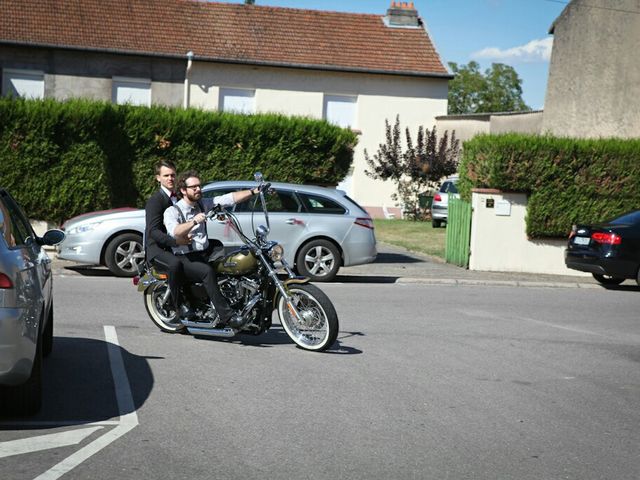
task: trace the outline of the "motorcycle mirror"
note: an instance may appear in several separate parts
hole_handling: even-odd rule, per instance
[[[256,230],[256,236],[261,239],[265,240],[270,230],[269,228],[263,225],[259,225]]]
[[[260,172],[255,172],[254,177],[255,181],[259,183],[261,183],[263,180],[263,174]]]

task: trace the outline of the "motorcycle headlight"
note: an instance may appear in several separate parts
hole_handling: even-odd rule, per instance
[[[94,223],[81,224],[70,228],[65,232],[69,235],[73,235],[87,232],[95,229],[102,222],[92,222]]]
[[[275,244],[269,249],[268,254],[269,258],[273,261],[275,262],[279,261],[283,258],[284,252],[284,248],[279,244]]]

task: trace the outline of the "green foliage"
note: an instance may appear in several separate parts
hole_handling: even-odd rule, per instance
[[[365,149],[365,159],[370,169],[364,172],[371,178],[393,181],[397,185],[398,193],[393,195],[394,200],[398,201],[405,214],[416,221],[420,215],[419,195],[429,188],[434,186],[442,178],[456,172],[458,163],[459,151],[459,142],[453,133],[450,139],[447,130],[439,141],[435,126],[431,131],[419,125],[415,147],[408,127],[405,131],[406,147],[403,152],[401,139],[399,115],[392,129],[387,119],[385,120],[386,138],[386,143],[379,145],[379,149],[371,159]]]
[[[612,218],[627,211],[638,208],[640,204],[640,140],[612,139],[578,139],[516,134],[480,135],[465,143],[460,168],[460,180],[457,186],[463,198],[470,200],[472,188],[494,188],[506,191],[524,192],[529,194],[526,224],[527,234],[530,238],[567,236],[575,223],[593,223]]]
[[[490,69],[486,69],[484,74],[479,71],[479,63],[472,61],[467,65],[458,66],[455,62],[449,62],[449,66],[455,78],[449,82],[448,114],[460,114],[513,111],[527,111],[531,110],[522,99],[522,81],[513,67],[498,63],[493,63]]]
[[[192,109],[186,110],[156,106],[149,108],[79,100],[65,102],[1,98],[0,103],[0,176],[0,185],[9,190],[24,206],[31,217],[57,222],[88,211],[127,206],[142,207],[148,197],[157,187],[153,167],[161,157],[174,161],[179,170],[196,169],[205,181],[252,178],[254,171],[262,171],[268,180],[335,186],[348,173],[357,139],[356,134],[323,121],[270,114],[241,115]]]

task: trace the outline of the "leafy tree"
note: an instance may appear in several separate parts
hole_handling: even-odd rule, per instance
[[[493,63],[490,69],[486,69],[484,74],[480,71],[478,62],[471,61],[468,65],[459,66],[454,62],[449,62],[449,66],[455,78],[449,82],[448,110],[449,114],[481,113],[490,112],[523,111],[531,111],[522,98],[522,81],[513,67],[499,63]]]
[[[399,115],[397,116],[394,128],[390,127],[389,121],[385,119],[386,143],[380,144],[378,150],[371,158],[365,148],[364,156],[370,170],[364,170],[367,176],[385,181],[390,180],[396,183],[398,192],[393,195],[393,199],[401,204],[404,212],[414,219],[418,219],[420,213],[419,204],[419,195],[430,187],[434,187],[441,178],[455,173],[457,169],[460,149],[459,140],[455,138],[455,131],[450,138],[447,130],[439,141],[435,127],[430,130],[420,126],[418,130],[415,147],[408,127],[405,131],[406,149],[402,150]]]

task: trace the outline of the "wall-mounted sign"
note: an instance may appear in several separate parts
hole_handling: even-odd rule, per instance
[[[505,200],[498,200],[500,201],[496,202],[496,207],[495,214],[499,216],[510,216],[511,214],[511,204],[509,201]]]
[[[486,199],[486,208],[494,208],[494,200],[493,198],[490,198]]]

